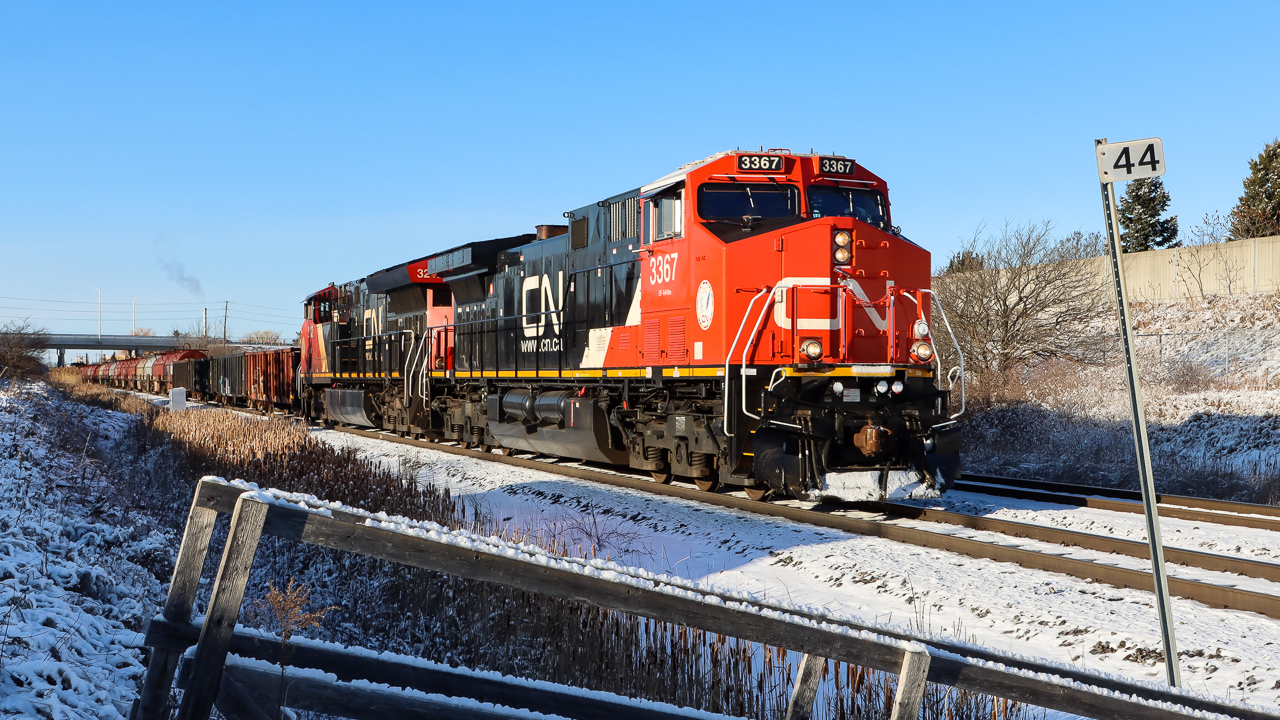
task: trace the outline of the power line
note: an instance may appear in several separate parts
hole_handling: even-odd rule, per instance
[[[95,301],[81,301],[59,300],[39,299],[4,296],[0,296],[0,299],[28,302],[65,304],[92,305],[96,307],[99,304]],[[164,302],[162,303],[136,303],[140,305],[173,306],[174,305],[194,305],[199,306],[207,303],[201,302]],[[132,302],[103,302],[102,305],[120,305],[131,306]]]
[[[87,309],[33,308],[14,306],[6,306],[0,305],[0,309],[15,310],[28,310],[36,312],[71,313],[94,314],[98,312],[96,309]],[[153,314],[165,313],[168,314],[187,314],[199,311],[194,308],[193,309],[177,310],[148,310],[147,312]],[[132,310],[103,310],[102,315],[122,315],[126,317],[131,316]]]
[[[5,300],[40,303],[91,306],[96,309],[100,303],[94,301],[78,301],[28,298],[7,296],[0,296],[0,300]],[[206,301],[174,302],[149,302],[135,303],[139,306],[182,306],[209,307],[225,301],[210,300]],[[296,309],[283,308],[271,306],[265,306],[234,301],[229,301],[233,304],[242,306],[275,311],[289,315],[295,313]],[[132,307],[134,303],[128,302],[104,302],[100,305],[116,305]],[[23,309],[21,308],[8,308],[12,309]]]
[[[302,318],[302,313],[285,315],[281,315],[262,313],[237,309],[239,313],[255,317],[292,320],[296,319],[301,320]]]
[[[260,323],[273,324],[297,328],[301,328],[301,321],[297,322],[280,321],[241,317],[236,315],[229,315],[230,318],[242,321],[248,323]]]
[[[252,305],[254,304],[243,303],[236,301],[231,301],[232,303],[248,307],[252,307],[264,309],[277,310],[283,312],[295,312],[292,310],[270,306]],[[301,301],[298,302],[301,304]]]

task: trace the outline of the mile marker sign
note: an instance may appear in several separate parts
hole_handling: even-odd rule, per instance
[[[1100,144],[1096,146],[1099,177],[1102,184],[1161,176],[1166,172],[1161,138],[1150,138],[1120,143]]]
[[[1157,177],[1166,173],[1162,143],[1158,137],[1120,143],[1107,143],[1105,138],[1095,141],[1102,200],[1109,244],[1108,258],[1115,289],[1133,426],[1139,483],[1141,488],[1161,631],[1168,682],[1173,687],[1182,686],[1175,633],[1157,504],[1158,500],[1154,480],[1144,406],[1135,355],[1135,340],[1127,300],[1127,292],[1122,261],[1123,251],[1114,184],[1121,181]]]

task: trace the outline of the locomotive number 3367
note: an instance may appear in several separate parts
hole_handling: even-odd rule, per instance
[[[670,282],[675,276],[679,253],[671,253],[663,255],[656,255],[650,258],[650,284],[655,285]]]

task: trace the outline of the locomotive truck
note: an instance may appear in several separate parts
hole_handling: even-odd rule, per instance
[[[685,166],[649,184],[566,212],[564,224],[540,225],[535,233],[471,242],[373,273],[357,281],[325,287],[306,298],[296,390],[301,412],[311,420],[370,427],[508,452],[518,450],[640,469],[661,483],[684,477],[706,491],[734,485],[756,499],[772,496],[872,500],[943,492],[958,470],[958,439],[948,384],[935,352],[929,253],[893,226],[886,182],[851,158],[764,150],[723,152]]]

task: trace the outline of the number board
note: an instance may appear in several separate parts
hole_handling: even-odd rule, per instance
[[[1102,183],[1108,183],[1162,176],[1166,169],[1161,138],[1149,138],[1127,142],[1096,145],[1099,177]]]
[[[784,157],[779,155],[753,155],[738,155],[737,160],[737,167],[738,171],[759,172],[784,172]]]
[[[856,164],[854,160],[845,158],[820,156],[818,159],[818,173],[825,175],[851,175],[855,174],[856,168]]]

